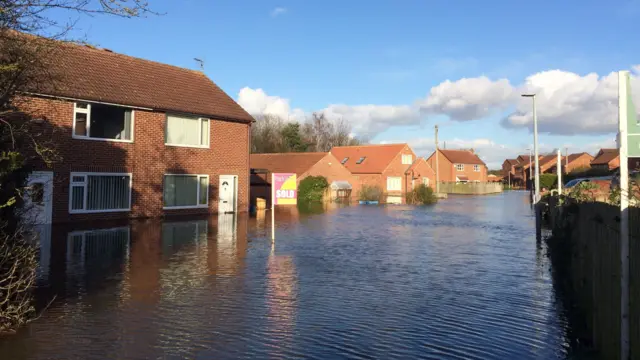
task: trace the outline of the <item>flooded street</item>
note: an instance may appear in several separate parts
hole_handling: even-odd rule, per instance
[[[275,249],[270,245],[270,215],[155,221],[102,225],[102,230],[54,227],[50,232],[51,242],[43,244],[37,301],[40,309],[54,299],[40,318],[15,335],[0,339],[2,359],[236,359],[240,358],[383,359],[549,359],[570,357],[569,327],[555,294],[544,246],[536,243],[533,217],[526,192],[508,192],[500,195],[480,197],[452,197],[432,207],[387,206],[354,206],[335,209],[319,214],[301,214],[291,209],[276,213],[277,235]]]

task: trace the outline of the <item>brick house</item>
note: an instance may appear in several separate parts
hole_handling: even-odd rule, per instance
[[[580,153],[572,154],[564,158],[563,162],[564,170],[563,168],[564,173],[569,173],[574,171],[578,171],[581,169],[589,169],[594,158],[593,156],[585,152]]]
[[[593,169],[604,170],[612,170],[617,168],[620,166],[619,151],[618,149],[603,149],[605,148],[599,150],[599,151],[593,159],[590,164]]]
[[[33,117],[33,132],[51,140],[62,159],[49,167],[40,166],[30,177],[29,184],[43,187],[42,199],[26,201],[36,204],[33,215],[43,223],[149,217],[172,215],[244,211],[248,210],[250,129],[253,119],[231,98],[201,72],[168,65],[115,53],[109,50],[59,42],[52,51],[48,69],[55,79],[55,85],[30,93],[18,103],[19,108]]]
[[[442,149],[438,151],[439,182],[488,182],[487,166],[477,155],[473,150],[446,150]],[[427,160],[430,166],[435,167],[435,151]]]
[[[518,158],[514,159],[507,159],[503,162],[502,167],[502,178],[505,183],[510,183],[511,185],[520,186],[524,185],[524,178],[521,173],[516,171],[516,169],[519,164]]]
[[[435,190],[435,172],[428,163],[426,159],[420,156],[407,170],[405,174],[406,178],[406,184],[408,184],[408,190],[414,189],[417,185],[422,184],[430,187]]]
[[[354,176],[355,184],[352,194],[356,197],[361,187],[365,185],[377,187],[381,189],[385,195],[384,200],[388,203],[403,203],[406,190],[411,190],[416,176],[422,178],[424,174],[428,174],[424,164],[419,163],[415,165],[414,171],[410,171],[417,157],[408,144],[381,144],[379,145],[345,146],[331,148],[331,152]]]
[[[271,202],[271,173],[296,173],[298,183],[305,178],[309,176],[324,176],[330,184],[334,183],[343,182],[349,183],[353,189],[354,178],[350,171],[345,168],[335,156],[330,153],[320,152],[315,152],[311,153],[284,153],[250,154],[251,180],[250,202],[254,205],[257,197],[266,199],[269,207]]]

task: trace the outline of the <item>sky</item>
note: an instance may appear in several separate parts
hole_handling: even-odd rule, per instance
[[[617,124],[617,70],[630,70],[636,76],[640,70],[640,51],[637,42],[640,0],[540,0],[532,3],[508,0],[396,0],[340,1],[276,0],[149,0],[151,8],[160,14],[131,19],[102,16],[84,17],[64,12],[54,14],[60,20],[77,22],[72,36],[85,38],[88,42],[124,54],[193,69],[200,68],[194,57],[204,60],[205,73],[252,115],[271,114],[302,122],[314,112],[323,112],[332,119],[341,119],[351,125],[353,134],[375,143],[409,142],[419,156],[427,156],[434,150],[434,126],[438,124],[440,145],[448,149],[473,148],[491,168],[499,168],[504,159],[528,153],[532,143],[532,99],[519,96],[523,93],[536,93],[540,152],[566,147],[570,153],[586,151],[595,154],[600,147],[614,147]],[[640,103],[640,80],[634,75],[632,82],[636,103]]]

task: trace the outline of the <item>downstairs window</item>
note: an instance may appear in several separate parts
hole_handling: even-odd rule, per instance
[[[130,211],[131,207],[131,174],[119,173],[76,173],[72,172],[70,182],[69,213],[92,213],[103,212]]]

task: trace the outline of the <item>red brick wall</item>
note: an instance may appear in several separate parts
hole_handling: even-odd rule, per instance
[[[412,149],[408,146],[405,146],[403,150],[397,154],[395,158],[391,161],[385,170],[384,170],[380,179],[380,185],[385,194],[394,196],[403,195],[411,186],[410,182],[407,182],[406,173],[411,164],[402,164],[402,155],[412,155],[412,163],[416,160],[416,156]],[[401,191],[387,191],[387,177],[401,177]]]
[[[450,182],[455,181],[455,173],[451,163],[442,153],[438,152],[438,178],[440,182]],[[436,168],[436,158],[434,153],[427,161],[431,167],[435,170]]]
[[[488,182],[487,173],[487,167],[484,165],[478,165],[480,171],[474,171],[474,164],[464,164],[464,171],[458,171],[453,164],[453,168],[457,177],[459,175],[467,176],[470,182],[478,181],[481,182]]]
[[[165,113],[139,110],[134,110],[134,143],[129,143],[72,139],[73,102],[37,98],[33,98],[25,106],[24,110],[37,117],[46,117],[46,123],[38,126],[44,137],[52,138],[62,159],[53,165],[54,185],[53,221],[57,222],[122,218],[153,217],[176,214],[215,213],[218,208],[218,198],[219,174],[238,175],[238,212],[248,210],[249,154],[249,125],[215,120],[210,121],[210,149],[164,146]],[[68,214],[69,190],[69,174],[73,171],[108,172],[132,172],[132,208],[130,212],[83,214]],[[210,176],[209,207],[203,209],[163,210],[162,186],[164,173],[206,174]]]
[[[298,183],[307,176],[324,176],[330,185],[334,181],[348,181],[352,186],[352,195],[357,194],[360,188],[359,183],[354,177],[348,169],[345,168],[335,156],[329,153],[298,178]]]
[[[418,164],[406,175],[406,181],[408,190],[412,190],[416,186],[423,183],[423,178],[425,177],[429,179],[429,186],[435,190],[435,173],[429,165],[424,159],[420,159]]]

